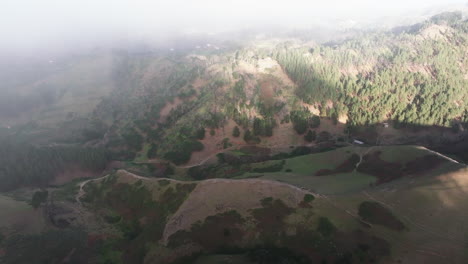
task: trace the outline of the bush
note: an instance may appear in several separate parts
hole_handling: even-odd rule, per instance
[[[195,135],[196,139],[201,140],[203,140],[205,137],[205,129],[202,127],[197,130]]]
[[[254,172],[259,173],[274,172],[278,172],[282,170],[285,163],[285,161],[283,160],[280,162],[276,162],[266,167],[256,168],[253,169]]]
[[[300,146],[296,148],[290,153],[290,157],[302,156],[303,155],[311,154],[312,152],[311,148],[304,146]]]
[[[156,158],[157,154],[157,146],[155,144],[151,144],[151,146],[148,151],[147,153],[147,157],[150,159]]]
[[[317,142],[325,142],[330,140],[331,136],[331,134],[330,133],[326,131],[323,131],[319,133],[317,137]]]
[[[307,203],[311,202],[316,198],[311,194],[305,194],[303,200],[303,201]]]
[[[256,136],[265,136],[269,137],[273,135],[273,129],[276,125],[274,118],[262,119],[256,117],[254,120],[253,127],[253,134]]]
[[[127,146],[132,150],[138,151],[140,150],[143,143],[143,138],[135,129],[131,128],[132,129],[129,129],[122,134],[122,136]]]
[[[303,134],[307,131],[308,125],[308,117],[310,113],[308,111],[304,110],[300,111],[291,111],[290,116],[291,122],[293,123],[293,127],[298,134]]]
[[[240,135],[240,131],[238,127],[239,126],[235,126],[233,129],[232,135],[235,137],[239,137]]]
[[[107,223],[112,224],[118,223],[121,219],[121,216],[115,213],[110,213],[106,215],[105,214],[104,219]]]
[[[177,165],[179,165],[185,163],[189,161],[191,156],[191,153],[195,151],[201,151],[204,149],[204,145],[201,142],[193,140],[192,141],[188,140],[187,140],[176,146],[175,145],[175,150],[169,151],[164,154],[164,158],[171,161],[172,162]]]
[[[227,149],[229,147],[233,145],[229,142],[229,138],[224,138],[222,142],[223,146],[223,149]]]
[[[311,142],[315,140],[316,138],[316,132],[311,130],[309,130],[307,134],[304,137],[304,138],[307,142]]]
[[[243,138],[245,142],[247,142],[251,141],[253,137],[250,130],[248,129],[247,129],[244,134],[244,137]]]
[[[329,237],[331,235],[336,231],[336,227],[333,224],[328,218],[324,217],[320,217],[319,220],[317,231],[325,237]]]
[[[44,191],[37,191],[33,194],[31,202],[31,204],[34,208],[38,208],[42,203],[46,202],[48,195],[48,191],[46,190]]]
[[[319,117],[314,115],[310,120],[310,127],[313,128],[318,128],[320,125],[320,119]]]

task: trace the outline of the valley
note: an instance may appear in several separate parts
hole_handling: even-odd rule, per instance
[[[43,63],[40,71],[17,80],[12,76],[7,90],[0,99],[0,263],[73,263],[142,263],[146,264],[219,263],[275,264],[330,263],[468,263],[468,166],[468,22],[460,12],[446,12],[432,17],[420,23],[390,30],[370,30],[351,34],[334,42],[321,43],[303,38],[259,36],[232,41],[218,41],[184,49],[96,50]]]

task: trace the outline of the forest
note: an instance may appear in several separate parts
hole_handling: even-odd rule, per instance
[[[319,107],[323,116],[334,117],[341,115],[348,115],[350,125],[368,125],[390,120],[398,122],[419,125],[435,125],[448,127],[468,121],[468,84],[466,68],[468,61],[465,50],[468,43],[468,22],[462,20],[460,13],[446,13],[399,33],[373,33],[358,39],[347,40],[339,45],[318,45],[312,48],[298,47],[286,44],[279,45],[276,50],[274,56],[297,85],[296,95],[309,103]]]
[[[22,186],[43,187],[47,186],[59,173],[63,172],[69,168],[78,168],[87,171],[99,172],[105,169],[109,159],[108,153],[104,149],[70,146],[35,146],[30,144],[4,140],[0,140],[0,191],[8,191]]]

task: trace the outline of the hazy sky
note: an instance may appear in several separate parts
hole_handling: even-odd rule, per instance
[[[220,31],[266,24],[281,24],[293,26],[306,26],[322,19],[358,19],[382,16],[393,16],[417,9],[421,10],[435,5],[448,4],[464,4],[467,0],[394,0],[390,1],[370,0],[285,0],[170,0],[166,1],[122,0],[0,0],[0,49],[12,48],[21,49],[62,45],[69,45],[74,42],[79,43],[87,40],[114,37],[153,36],[172,31],[193,32]]]

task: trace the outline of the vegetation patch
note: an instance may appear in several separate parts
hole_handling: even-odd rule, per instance
[[[405,229],[404,224],[393,215],[390,210],[380,204],[380,203],[368,201],[365,201],[360,204],[359,209],[359,216],[364,220],[373,224],[381,225],[394,230],[401,231]]]
[[[109,217],[109,213],[104,213],[104,217],[108,223],[114,224],[117,229],[120,230],[121,236],[118,243],[120,250],[124,252],[122,256],[123,263],[139,263],[145,256],[147,249],[146,244],[152,242],[156,242],[160,240],[168,218],[172,214],[178,209],[191,191],[195,188],[196,184],[168,184],[162,180],[158,182],[162,189],[158,199],[154,200],[152,191],[142,184],[138,184],[138,180],[133,184],[121,183],[117,182],[117,176],[111,176],[104,180],[99,184],[92,185],[89,183],[85,186],[86,196],[85,201],[90,202],[92,206],[98,210],[111,211],[116,213]]]
[[[284,202],[279,199],[274,199],[270,198],[266,198],[261,201],[263,207],[250,210],[252,214],[257,223],[256,227],[260,234],[261,239],[265,243],[275,243],[278,239],[284,235],[285,225],[284,221],[287,216],[291,214],[296,210],[287,206]]]
[[[57,200],[65,200],[69,202],[76,202],[76,196],[78,193],[80,188],[78,184],[80,182],[84,180],[85,179],[76,179],[62,186],[58,189],[53,191],[51,194],[51,196],[54,201]]]
[[[191,153],[195,151],[201,151],[204,149],[204,145],[200,142],[195,140],[183,140],[183,141],[178,144],[179,145],[173,146],[172,150],[167,152],[164,154],[164,158],[172,162],[177,165],[183,164],[189,161],[191,156]]]
[[[42,191],[37,191],[33,194],[31,202],[31,204],[34,208],[38,208],[41,204],[46,202],[47,200],[48,195],[48,191],[46,190]]]
[[[319,232],[322,236],[326,237],[330,237],[333,233],[335,233],[337,229],[329,219],[325,217],[321,217],[320,216],[319,221],[317,228],[317,232]]]
[[[360,158],[357,154],[353,153],[349,158],[337,167],[334,169],[322,169],[316,172],[315,175],[318,176],[322,176],[334,174],[343,173],[347,173],[352,172],[355,168],[357,163],[359,162]]]
[[[97,172],[104,170],[109,160],[108,153],[103,149],[80,147],[66,147],[62,146],[40,147],[13,141],[6,141],[0,140],[0,166],[1,170],[0,177],[0,191],[8,191],[23,186],[36,186],[41,187],[45,186],[55,178],[59,174],[71,167]]]
[[[259,173],[274,172],[278,172],[282,170],[284,165],[287,162],[284,160],[276,162],[269,162],[267,166],[257,167],[252,169],[253,172]]]
[[[450,161],[444,158],[437,155],[431,155],[433,154],[429,155],[426,155],[422,157],[419,157],[413,160],[406,163],[404,167],[403,172],[408,175],[418,175],[428,171],[430,171],[436,168],[442,164]]]
[[[180,230],[170,236],[168,246],[173,248],[190,243],[194,243],[199,245],[209,252],[218,251],[224,249],[237,247],[241,241],[243,236],[243,232],[241,226],[245,221],[238,212],[233,210],[212,216],[208,216],[203,222],[195,222],[189,230]]]
[[[381,184],[387,182],[406,176],[413,175],[419,175],[436,168],[448,161],[442,157],[432,154],[414,158],[414,159],[403,164],[399,163],[385,161],[379,157],[382,153],[380,150],[366,155],[363,158],[363,162],[358,166],[357,171],[377,177],[377,184]]]
[[[311,207],[310,203],[311,204],[314,199],[315,201],[315,196],[311,194],[305,194],[303,200],[300,202],[299,207],[304,208],[309,208]]]
[[[380,158],[381,151],[376,151],[369,154],[366,154],[363,158],[363,160],[359,166],[358,165],[357,171],[369,174],[378,178],[377,184],[380,184],[394,180],[403,176],[403,166],[399,163],[394,163],[385,161]]]
[[[3,244],[6,253],[1,258],[1,262],[5,264],[34,263],[58,263],[68,257],[70,263],[89,263],[90,257],[92,253],[92,248],[88,247],[87,242],[87,235],[84,231],[76,229],[62,229],[49,231],[36,235],[15,235],[6,239]]]

